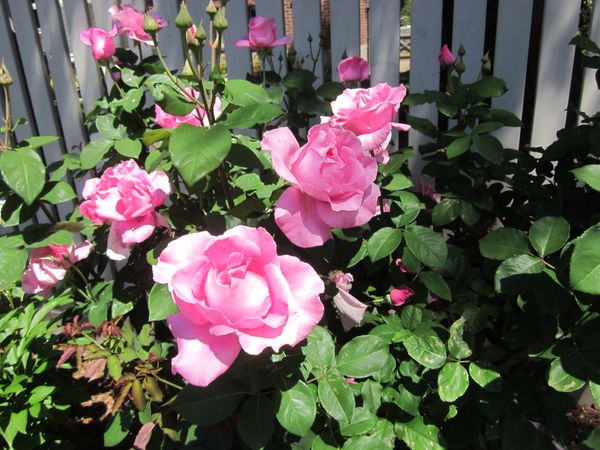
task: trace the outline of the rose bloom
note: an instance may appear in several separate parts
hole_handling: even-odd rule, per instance
[[[114,19],[119,35],[125,34],[132,39],[142,42],[149,45],[154,45],[151,35],[143,30],[144,21],[144,13],[137,10],[127,3],[120,6],[116,5],[111,6],[108,11]],[[149,10],[148,14],[154,18],[161,29],[167,25],[167,21],[153,10]]]
[[[292,132],[287,128],[281,128],[265,132],[261,147],[271,153],[274,170],[283,178],[292,184],[281,196],[277,202],[274,216],[277,224],[290,241],[303,248],[319,246],[332,237],[331,227],[348,228],[362,225],[375,216],[380,190],[374,183],[377,173],[377,162],[365,152],[358,138],[352,133],[341,128],[322,123],[311,128],[308,133],[308,142],[301,148]]]
[[[28,294],[37,294],[46,297],[50,294],[52,287],[65,278],[67,271],[71,265],[79,261],[88,257],[93,248],[92,244],[86,240],[80,245],[63,246],[53,245],[46,247],[37,248],[32,251],[29,258],[28,264],[21,281],[23,291]]]
[[[345,82],[359,82],[367,79],[370,74],[370,68],[368,62],[359,56],[352,56],[342,60],[338,65],[337,69],[340,81]]]
[[[116,26],[109,32],[99,28],[92,27],[80,33],[80,39],[83,43],[92,47],[92,52],[93,56],[96,60],[109,59],[114,55],[116,50],[113,38],[117,32]]]
[[[201,107],[197,107],[188,114],[184,116],[178,116],[167,113],[157,104],[155,104],[155,122],[164,129],[173,129],[184,123],[199,127],[209,125],[209,121],[205,110]],[[215,119],[221,116],[222,110],[220,98],[218,96],[215,100],[214,110]],[[199,97],[199,92],[191,88],[184,88],[188,95],[193,95],[197,100]]]
[[[392,303],[396,306],[402,306],[408,299],[414,295],[414,291],[410,288],[402,284],[398,289],[393,289],[390,293],[390,298]]]
[[[271,235],[263,228],[237,226],[216,237],[204,232],[188,234],[171,242],[160,255],[158,262],[153,268],[154,280],[159,283],[166,283],[180,312],[168,317],[168,324],[177,341],[178,354],[172,361],[172,370],[194,385],[207,386],[230,367],[242,348],[247,354],[256,355],[271,347],[276,353],[285,345],[294,346],[306,338],[322,317],[324,308],[318,296],[324,292],[324,284],[312,267],[295,257],[277,254],[276,245]]]
[[[234,46],[245,48],[250,48],[255,51],[261,49],[271,49],[275,47],[288,44],[292,44],[293,40],[290,36],[285,36],[278,39],[276,37],[277,32],[275,22],[276,24],[275,18],[270,18],[259,16],[257,16],[250,19],[248,27],[248,35],[241,39],[234,41]]]
[[[393,88],[386,83],[380,83],[368,89],[346,89],[331,104],[333,116],[329,118],[323,116],[322,121],[328,121],[334,125],[340,126],[356,134],[366,150],[372,152],[380,162],[386,163],[389,159],[386,148],[390,141],[392,128],[404,131],[410,129],[410,125],[394,122],[394,121],[402,101],[406,95],[406,88],[402,85]]]
[[[446,44],[444,44],[439,55],[438,56],[439,61],[441,65],[449,66],[453,66],[455,64],[456,60],[455,56],[452,53]]]
[[[105,171],[100,178],[94,178],[86,181],[83,191],[84,202],[80,206],[81,213],[89,217],[94,224],[111,223],[107,247],[107,256],[114,260],[125,260],[130,254],[129,246],[133,244],[142,242],[151,236],[156,226],[167,226],[166,221],[154,209],[161,205],[170,193],[171,189],[168,177],[165,173],[157,171],[149,173],[139,168],[135,160],[127,160]]]

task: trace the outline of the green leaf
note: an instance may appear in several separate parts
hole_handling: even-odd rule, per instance
[[[356,253],[351,259],[349,262],[347,267],[350,268],[354,266],[364,259],[368,252],[368,243],[367,241],[363,241],[362,240],[361,245]]]
[[[467,371],[460,363],[454,362],[448,362],[440,371],[437,378],[438,388],[438,394],[441,400],[445,402],[453,402],[465,394],[469,384],[469,375]]]
[[[123,411],[114,416],[109,426],[105,432],[103,438],[105,447],[114,447],[121,443],[129,433],[131,424],[131,413]]]
[[[456,139],[449,144],[446,149],[446,154],[449,160],[457,157],[463,154],[469,150],[471,143],[471,136],[465,136],[460,138]]]
[[[588,165],[575,169],[571,171],[579,180],[584,182],[596,191],[600,191],[600,164],[594,164],[592,165]]]
[[[596,43],[586,36],[582,34],[579,34],[573,37],[569,43],[569,45],[574,45],[581,49],[585,50],[591,53],[600,54],[600,48]]]
[[[284,113],[278,105],[270,104],[252,104],[250,105],[241,107],[228,114],[225,120],[219,122],[220,124],[230,128],[250,128],[258,124],[267,124]]]
[[[521,121],[517,116],[510,112],[502,109],[496,109],[492,108],[488,110],[491,120],[501,122],[504,126],[515,127],[522,127],[523,125]]]
[[[127,86],[135,88],[140,86],[140,85],[143,80],[143,76],[137,76],[133,70],[129,68],[121,68],[121,79]]]
[[[25,145],[19,144],[18,150],[27,148],[30,149],[35,149],[56,141],[61,138],[57,136],[34,136],[25,140]]]
[[[502,79],[490,76],[487,76],[470,85],[470,89],[480,96],[485,98],[502,96],[508,90],[505,83]]]
[[[321,403],[326,412],[332,417],[341,422],[349,422],[353,415],[355,407],[355,400],[351,389],[348,383],[341,377],[335,377],[334,376],[321,378],[318,382],[318,396]]]
[[[575,242],[575,248],[572,255],[570,265],[570,284],[572,288],[580,291],[596,295],[600,294],[600,250],[600,231],[593,231],[586,233]]]
[[[40,385],[32,389],[31,394],[26,402],[31,405],[41,402],[51,395],[57,388],[53,386]]]
[[[489,122],[483,122],[478,124],[474,127],[473,128],[473,134],[490,133],[496,131],[502,128],[503,124],[500,122],[491,121]]]
[[[312,91],[312,87],[313,83],[318,79],[310,70],[302,69],[289,71],[283,79],[282,84],[289,90],[291,90],[297,94],[301,92]]]
[[[238,432],[245,443],[253,450],[258,450],[267,444],[271,439],[274,429],[274,422],[273,405],[271,401],[268,397],[264,396],[253,396],[245,400],[241,407],[238,417],[237,424]]]
[[[114,140],[118,140],[126,136],[126,130],[123,125],[119,125],[118,128],[115,128],[114,123],[115,117],[111,114],[105,114],[107,115],[98,116],[95,121],[96,127],[101,134],[107,139]]]
[[[414,186],[413,182],[408,177],[401,173],[394,173],[389,180],[384,180],[385,184],[382,185],[386,190],[391,191],[398,191],[410,188]]]
[[[592,396],[597,407],[600,405],[600,384],[598,384],[592,381],[589,381],[589,386]]]
[[[102,160],[106,154],[112,147],[114,143],[113,141],[102,138],[92,141],[83,147],[80,156],[81,170],[87,170],[96,166],[96,164]]]
[[[466,328],[467,326],[466,321],[464,317],[461,317],[453,323],[450,328],[450,336],[448,342],[448,351],[451,356],[457,359],[464,359],[469,357],[472,353],[473,338],[472,337]]]
[[[520,255],[527,254],[529,250],[527,236],[519,230],[511,228],[502,228],[492,231],[479,241],[479,248],[482,255],[491,259],[504,260],[516,255]]]
[[[310,389],[303,381],[298,381],[291,389],[281,392],[281,401],[276,416],[280,424],[289,432],[302,437],[308,433],[316,417],[316,402]]]
[[[410,225],[404,233],[404,237],[409,250],[424,264],[432,268],[442,268],[445,266],[448,252],[446,244],[441,235],[428,228],[416,225]]]
[[[577,390],[584,386],[586,381],[575,376],[565,370],[560,358],[556,358],[551,362],[548,374],[548,385],[559,392],[572,392]],[[585,365],[585,362],[578,361],[575,359],[570,359],[569,361],[574,363],[575,372],[581,367]]]
[[[111,317],[114,318],[121,316],[123,316],[134,308],[133,302],[129,301],[130,302],[123,302],[115,298],[112,300],[111,309]]]
[[[188,384],[179,393],[176,399],[173,408],[187,420],[192,423],[203,426],[215,424],[227,417],[234,411],[245,396],[245,393],[234,384],[226,379],[217,379],[211,383],[208,387],[200,388]]]
[[[398,228],[412,223],[417,217],[421,210],[421,203],[418,197],[413,193],[405,191],[401,191],[397,193],[399,199],[398,204],[404,213],[391,219]]]
[[[219,167],[226,157],[231,147],[231,135],[228,129],[220,124],[209,128],[201,128],[186,124],[181,124],[173,133],[169,142],[169,149],[173,163],[188,186],[193,186],[200,180]]]
[[[342,450],[388,450],[391,448],[387,444],[373,436],[361,436],[359,437],[354,437],[346,441],[342,447]]]
[[[439,430],[433,425],[429,425],[425,424],[421,416],[417,416],[409,422],[403,423],[396,423],[395,428],[397,437],[401,440],[412,450],[443,450],[444,447],[441,446],[439,442]]]
[[[23,150],[11,150],[3,152],[0,156],[0,169],[4,181],[27,205],[31,205],[42,191],[46,181],[46,174],[45,167],[40,157],[35,150],[28,149]]]
[[[461,213],[461,200],[444,198],[439,203],[435,205],[432,211],[432,223],[436,226],[443,226],[455,220]]]
[[[269,92],[260,86],[245,80],[235,79],[226,81],[224,94],[226,99],[231,103],[238,106],[246,106],[254,104],[259,104],[272,103],[272,100],[269,94]]]
[[[157,84],[158,91],[152,92],[152,93],[160,107],[167,113],[177,116],[184,116],[191,113],[195,109],[196,105],[192,99],[183,95],[177,90],[166,84]]]
[[[529,240],[540,256],[544,257],[559,250],[565,245],[569,238],[570,234],[570,225],[563,217],[554,217],[548,216],[540,219],[533,223],[529,231]]]
[[[419,281],[423,282],[429,291],[441,298],[450,301],[452,300],[452,294],[450,288],[444,278],[438,274],[433,272],[423,272],[418,276]]]
[[[446,349],[444,343],[436,336],[421,336],[413,335],[402,342],[408,353],[414,360],[425,367],[432,369],[436,369],[442,366],[446,363]]]
[[[164,320],[169,316],[178,312],[178,309],[168,289],[168,285],[156,283],[152,288],[149,294],[148,299],[149,320],[151,321]]]
[[[500,374],[494,369],[492,367],[480,362],[479,363],[471,362],[469,365],[469,373],[472,379],[480,386],[491,391],[496,392],[501,390],[501,383],[502,379]]]
[[[346,376],[359,378],[371,376],[383,369],[389,354],[388,344],[382,339],[378,337],[370,335],[363,335],[355,338],[346,343],[340,350],[337,357],[337,368]]]
[[[503,159],[503,147],[500,141],[492,135],[486,134],[481,134],[473,136],[473,143],[477,152],[483,157],[492,163],[497,165],[501,163]]]
[[[12,443],[14,439],[18,433],[25,434],[27,433],[28,409],[24,409],[17,412],[11,411],[10,414],[10,418],[6,427],[3,433],[4,438],[11,444],[10,448],[13,448]]]
[[[157,142],[162,141],[170,137],[173,130],[160,128],[161,129],[149,129],[145,130],[142,136],[141,140],[144,146],[149,146]]]
[[[378,230],[368,239],[367,249],[370,259],[374,262],[387,256],[397,249],[401,242],[402,238],[402,232],[396,229],[387,227]]]
[[[125,138],[115,142],[115,148],[118,153],[126,157],[133,158],[138,158],[141,152],[142,148],[142,143],[137,139],[133,139]]]
[[[42,200],[52,204],[58,204],[63,203],[76,198],[76,194],[71,186],[67,183],[60,181],[55,183],[47,193],[43,197],[42,195]]]
[[[306,357],[306,361],[314,368],[321,370],[326,370],[332,367],[335,361],[335,347],[332,336],[326,328],[320,326],[316,326],[308,337],[308,342],[303,348],[303,352]]]
[[[139,105],[142,98],[144,94],[144,88],[135,88],[127,91],[123,98],[123,108],[126,112],[130,113],[136,109]]]
[[[90,323],[95,327],[99,327],[103,322],[107,320],[108,316],[108,307],[106,303],[98,303],[91,306],[88,313],[88,318]]]
[[[118,357],[114,355],[110,355],[107,359],[106,363],[109,375],[115,380],[113,381],[119,381],[122,375],[122,368],[121,363]]]
[[[47,225],[40,225],[36,226],[28,227],[22,235],[28,248],[34,248],[45,247],[53,244],[56,245],[71,245],[73,242],[73,236],[72,232],[63,229],[53,232],[54,227],[51,227]]]
[[[333,81],[329,81],[331,82],[326,82],[322,85],[316,90],[316,95],[326,100],[334,100],[343,92],[345,84]]]
[[[541,273],[544,268],[544,263],[540,258],[527,255],[520,255],[518,256],[512,257],[502,262],[496,271],[495,276],[495,286],[496,292],[501,292],[508,293],[513,291],[513,286],[515,282],[519,282],[520,278],[529,274],[534,274]],[[511,277],[517,277],[513,280],[510,280]]]
[[[21,278],[24,272],[28,257],[27,252],[13,245],[11,241],[5,237],[1,237],[0,240],[0,289],[9,289],[13,286],[15,282]]]

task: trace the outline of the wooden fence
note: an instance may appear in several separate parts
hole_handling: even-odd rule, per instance
[[[555,132],[571,120],[567,108],[571,105],[592,113],[600,109],[600,99],[592,70],[580,70],[573,46],[567,44],[577,32],[580,18],[580,0],[413,0],[411,18],[410,93],[440,88],[440,69],[437,57],[442,44],[447,43],[455,52],[461,42],[467,50],[465,79],[472,82],[479,74],[481,54],[491,51],[494,74],[505,79],[510,90],[504,97],[494,100],[493,106],[504,108],[524,118],[524,129],[507,129],[499,135],[505,145],[515,148],[521,145],[546,146],[554,140]],[[65,152],[77,152],[89,139],[83,122],[84,114],[90,111],[96,99],[104,93],[109,82],[102,74],[88,47],[79,42],[79,33],[90,26],[110,28],[109,8],[114,2],[110,0],[0,0],[0,58],[4,59],[15,80],[12,90],[14,114],[27,119],[28,123],[17,130],[17,138],[22,139],[37,134],[62,136],[61,141],[44,146],[43,153],[46,163],[57,162]],[[333,73],[344,50],[350,55],[359,54],[361,46],[361,0],[291,0],[291,12],[296,49],[301,56],[307,54],[309,33],[316,38],[323,30],[330,45],[324,63],[317,67],[319,74]],[[401,0],[369,0],[368,5],[368,59],[372,67],[371,84],[382,82],[399,84],[400,28]],[[284,33],[284,6],[290,2],[281,0],[258,0],[251,6],[244,0],[229,0],[227,7],[229,27],[226,33],[225,46],[230,77],[243,77],[250,67],[250,51],[232,46],[232,41],[246,34],[248,20],[251,14],[276,17],[280,34]],[[178,32],[173,26],[159,33],[161,46],[172,69],[181,67],[182,59]],[[178,0],[154,0],[154,8],[172,23],[178,10]],[[411,106],[410,114],[438,121],[438,113],[433,105]],[[600,41],[600,7],[597,0],[591,17],[590,36]],[[207,0],[188,0],[188,7],[196,20],[203,16]],[[408,143],[417,147],[425,139],[411,130]],[[138,10],[148,6],[144,0],[130,0]],[[323,29],[322,12],[331,22]],[[68,211],[58,210],[62,218]]]

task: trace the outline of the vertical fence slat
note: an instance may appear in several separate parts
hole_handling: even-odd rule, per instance
[[[495,76],[504,79],[509,89],[502,97],[493,99],[492,103],[493,107],[505,109],[522,118],[529,46],[533,2],[524,2],[520,0],[503,0],[499,5],[497,23],[496,41],[493,72]],[[504,127],[495,134],[501,141],[506,148],[518,148],[520,139],[521,129],[512,127]]]
[[[568,103],[574,55],[574,47],[567,44],[576,33],[579,15],[579,2],[566,2],[562,0],[546,0],[544,12],[537,86],[532,130],[531,145],[545,147],[554,141],[556,137],[556,131],[564,127],[566,118],[566,110]]]
[[[82,148],[86,139],[81,110],[73,76],[73,67],[71,63],[69,51],[63,31],[63,24],[58,2],[54,0],[49,0],[37,3],[39,21],[42,33],[42,45],[44,49],[49,70],[52,77],[52,84],[59,114],[63,140],[68,152],[78,151]],[[81,182],[76,182],[76,192],[81,192],[83,187]]]
[[[248,8],[245,0],[229,1],[227,7],[227,17],[229,26],[224,35],[225,41],[225,52],[227,59],[227,68],[229,78],[245,78],[246,73],[250,70],[250,51],[246,48],[239,48],[234,46],[233,42],[247,35],[248,29]]]
[[[257,16],[272,17],[276,18],[277,36],[280,37],[284,35],[284,12],[282,0],[256,0],[255,11]],[[282,47],[273,48],[273,59],[276,69],[279,67],[278,60],[280,55],[286,56]],[[281,75],[284,76],[287,71],[287,65],[284,58],[282,65]],[[296,45],[297,34],[294,40],[294,45]]]
[[[310,54],[308,38],[310,34],[313,40],[311,44],[314,57],[319,49],[321,26],[320,20],[321,16],[320,5],[320,0],[303,0],[300,2],[296,1],[292,3],[294,26],[294,45],[299,57],[304,59],[303,68],[310,70],[312,69],[313,63],[309,56]],[[323,57],[321,56],[316,65],[315,75],[322,79],[323,75]]]
[[[87,18],[86,4],[85,0],[64,0],[64,13],[66,21],[66,33],[73,55],[79,87],[85,113],[91,110],[96,99],[103,95],[104,91],[104,87],[97,62],[92,55],[91,49],[82,43],[79,37],[81,31],[87,29],[90,25]]]
[[[40,135],[52,135],[61,136],[61,131],[57,119],[46,66],[42,54],[37,27],[33,19],[33,11],[30,3],[16,0],[9,0],[11,15],[15,24],[15,30],[19,52],[24,63],[24,72],[30,97],[34,106],[34,114],[37,126],[37,130]],[[47,164],[62,160],[63,149],[61,141],[48,144],[43,147],[43,154]],[[57,207],[60,218],[64,219],[71,208],[64,204]]]
[[[462,42],[466,52],[464,59],[466,70],[462,77],[463,81],[467,82],[471,82],[476,80],[481,68],[481,58],[484,51],[484,46],[486,15],[486,1],[458,0],[454,0],[454,9],[452,33],[452,42],[451,49],[456,56],[459,48]]]
[[[583,83],[580,109],[589,115],[593,115],[600,110],[600,92],[596,83],[595,76],[596,69],[586,68],[583,71]],[[597,43],[600,42],[600,2],[595,2],[593,10],[589,38]]]
[[[400,14],[401,4],[400,0],[371,0],[369,7],[369,62],[371,66],[371,83],[387,82],[391,85],[397,85],[399,81],[400,30]],[[386,38],[382,40],[381,33],[385,32]]]
[[[331,0],[330,9],[331,7],[331,53],[332,79],[339,80],[337,72],[337,67],[345,50],[348,56],[360,56],[360,4],[359,0]]]
[[[173,70],[179,70],[183,67],[184,61],[181,38],[179,29],[175,25],[175,19],[178,12],[178,4],[177,0],[162,0],[155,3],[155,8],[158,13],[168,21],[168,26],[161,30],[158,34],[160,48],[170,69]]]
[[[440,71],[437,56],[440,50],[443,0],[420,0],[412,3],[411,20],[411,38],[410,89],[411,93],[418,93],[428,89],[438,90]],[[436,124],[438,112],[434,104],[410,106],[410,115],[428,119]],[[420,145],[424,143],[429,139],[414,130],[409,131],[409,143],[417,153]],[[423,164],[420,157],[416,156],[408,163],[414,178],[419,178]]]
[[[10,87],[10,93],[12,113],[15,119],[22,117],[26,118],[29,123],[21,125],[17,128],[15,133],[18,141],[32,136],[35,132],[32,112],[27,105],[27,97],[26,84],[25,80],[21,78],[20,63],[19,55],[12,41],[9,14],[6,3],[2,2],[0,5],[0,42],[0,59],[4,59],[5,63],[15,82]],[[4,102],[2,102],[2,108],[4,108]]]

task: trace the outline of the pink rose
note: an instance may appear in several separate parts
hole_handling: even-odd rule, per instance
[[[71,265],[79,261],[88,257],[93,248],[92,244],[86,240],[80,245],[63,246],[51,245],[47,247],[36,248],[31,253],[28,264],[21,281],[24,292],[30,294],[38,294],[45,297],[49,295],[53,286],[65,278],[67,271]]]
[[[392,128],[407,131],[410,125],[394,122],[401,103],[406,94],[406,89],[402,84],[398,87],[391,87],[386,83],[380,83],[368,89],[346,89],[331,104],[333,116],[329,118],[322,118],[323,121],[328,121],[334,125],[340,126],[357,135],[366,150],[372,152],[380,162],[386,163],[389,159],[386,148],[390,141]]]
[[[143,30],[144,21],[144,13],[137,10],[127,3],[120,6],[114,4],[108,11],[116,22],[115,22],[119,35],[125,34],[132,39],[145,43],[149,45],[154,45],[151,35]],[[167,21],[153,10],[149,10],[148,14],[154,18],[161,29],[167,25]]]
[[[172,370],[194,385],[207,386],[230,367],[242,348],[247,354],[256,355],[269,347],[277,352],[285,345],[293,346],[305,339],[322,317],[324,308],[318,296],[324,292],[324,284],[312,267],[295,257],[277,254],[275,241],[265,229],[237,226],[216,237],[204,232],[189,234],[172,241],[161,254],[153,270],[155,282],[168,284],[170,292],[180,311],[167,319],[169,326],[177,341],[178,354],[172,361]]]
[[[335,283],[338,289],[338,293],[333,298],[333,300],[338,312],[344,330],[347,331],[356,326],[359,326],[362,322],[367,306],[352,295],[349,292],[352,287],[353,278],[352,274],[336,270],[329,273],[329,279]]]
[[[265,132],[262,142],[262,147],[271,153],[274,170],[283,178],[292,184],[278,200],[275,211],[275,221],[290,241],[303,248],[318,246],[331,238],[331,227],[346,228],[359,226],[369,221],[375,214],[380,191],[374,183],[377,173],[377,162],[364,151],[358,138],[352,133],[341,128],[322,123],[311,128],[308,133],[308,142],[301,148],[289,128],[281,128]]]
[[[408,287],[404,285],[397,289],[393,289],[390,293],[390,298],[392,302],[395,306],[402,306],[408,299],[414,295],[414,291]]]
[[[157,104],[155,106],[155,122],[163,128],[170,129],[176,128],[180,125],[184,123],[199,127],[209,125],[209,121],[206,112],[203,108],[197,106],[192,112],[184,116],[178,116],[167,113]],[[221,102],[219,96],[215,100],[214,110],[215,119],[221,115],[222,111]],[[191,88],[185,88],[185,90],[190,96],[193,95],[195,99],[199,99],[199,92]]]
[[[441,65],[449,66],[453,66],[455,64],[456,60],[455,56],[452,53],[446,44],[445,43],[442,47],[440,54],[438,56],[439,61]]]
[[[441,203],[441,195],[436,192],[434,183],[422,177],[419,184],[416,189],[416,192],[429,197],[436,203]]]
[[[407,266],[403,263],[401,258],[397,258],[394,262],[397,267],[399,268],[402,273],[407,273],[408,271],[408,270]]]
[[[367,79],[370,74],[370,68],[368,62],[359,56],[352,56],[340,61],[337,68],[339,79],[343,82],[359,82]]]
[[[111,223],[108,239],[107,254],[110,259],[117,260],[124,260],[130,255],[129,245],[142,242],[151,236],[156,226],[167,226],[165,220],[154,209],[161,205],[170,193],[171,189],[168,177],[165,173],[157,171],[149,173],[139,168],[135,160],[127,160],[105,171],[100,178],[94,178],[86,181],[83,191],[84,202],[80,206],[81,213],[87,216],[96,224]]]
[[[113,38],[116,34],[116,29],[114,26],[110,33],[100,28],[91,27],[80,33],[80,38],[83,43],[92,47],[92,53],[94,58],[98,60],[109,59],[114,55],[116,50]]]
[[[248,35],[241,39],[234,41],[234,46],[245,48],[250,48],[255,51],[261,49],[271,49],[275,47],[292,43],[293,39],[289,36],[285,36],[278,39],[276,38],[277,30],[276,32],[275,18],[270,18],[259,16],[257,16],[250,19],[248,27]]]

